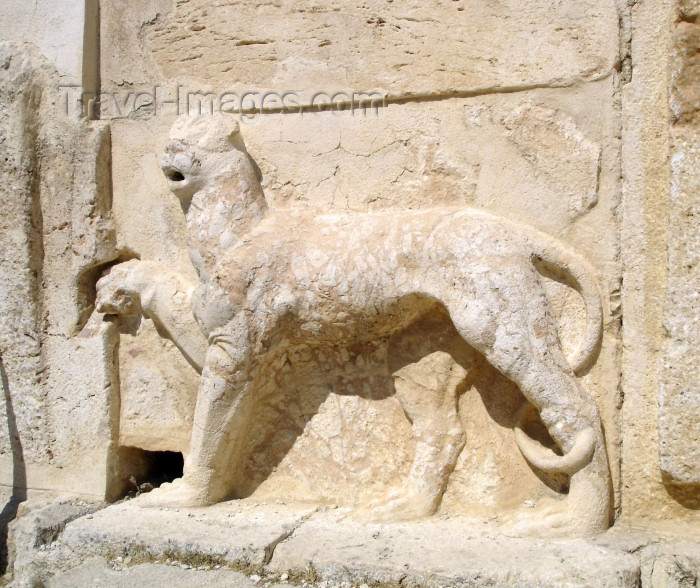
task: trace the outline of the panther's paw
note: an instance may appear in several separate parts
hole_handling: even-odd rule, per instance
[[[437,502],[434,497],[410,488],[395,488],[383,497],[372,501],[368,505],[358,508],[353,515],[357,519],[374,522],[396,522],[413,520],[431,516],[437,509]]]
[[[212,501],[208,500],[205,494],[190,485],[181,478],[180,478],[171,483],[165,483],[148,493],[140,495],[134,500],[134,504],[144,507],[189,507],[206,506],[212,504]]]
[[[587,535],[585,521],[575,515],[566,500],[545,499],[525,512],[520,512],[505,520],[499,529],[500,533],[509,537],[527,537],[531,536],[540,537],[578,537]]]

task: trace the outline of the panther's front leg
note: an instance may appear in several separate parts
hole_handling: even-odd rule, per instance
[[[185,461],[183,477],[171,484],[166,484],[139,499],[140,505],[197,506],[213,504],[236,496],[237,479],[242,469],[243,445],[256,399],[254,388],[253,365],[250,342],[245,318],[241,312],[224,328],[211,333],[200,384],[194,418],[190,449]]]

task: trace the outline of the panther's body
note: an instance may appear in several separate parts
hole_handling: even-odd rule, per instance
[[[268,211],[255,168],[235,132],[227,145],[215,130],[189,121],[173,131],[175,139],[164,156],[163,169],[187,214],[190,255],[201,279],[193,298],[193,314],[208,340],[190,450],[183,480],[170,490],[171,499],[208,504],[235,494],[241,435],[256,403],[256,379],[260,366],[292,344],[339,343],[374,339],[397,332],[437,303],[444,306],[460,336],[517,385],[536,408],[565,457],[545,456],[528,447],[521,433],[519,440],[532,462],[573,473],[582,468],[590,473],[578,499],[572,481],[572,497],[595,530],[607,525],[607,463],[597,407],[573,374],[590,360],[600,338],[601,312],[597,287],[585,262],[551,237],[484,212],[452,209],[328,215],[286,210]],[[587,303],[587,325],[583,343],[569,364],[561,350],[537,267],[539,263],[558,268],[570,278]],[[145,312],[158,307],[157,294],[145,276],[139,292]],[[590,479],[600,478],[591,488]]]
[[[279,330],[278,318],[292,319],[300,338],[324,338],[331,341],[344,336],[352,338],[409,323],[414,317],[404,316],[395,309],[420,311],[422,297],[428,302],[440,301],[453,311],[456,319],[465,311],[469,317],[469,342],[478,347],[491,345],[504,325],[498,319],[505,313],[517,317],[524,313],[532,315],[532,310],[519,310],[524,300],[532,304],[546,304],[533,256],[541,257],[546,251],[532,237],[515,231],[513,225],[486,213],[473,210],[439,209],[409,212],[386,212],[348,215],[317,215],[283,210],[269,215],[223,256],[212,272],[212,280],[225,290],[234,308],[246,308],[254,317],[251,328]],[[550,323],[543,308],[540,319]],[[205,318],[201,326],[209,329]]]

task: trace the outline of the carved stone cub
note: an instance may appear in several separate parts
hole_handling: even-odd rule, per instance
[[[478,210],[445,208],[411,211],[320,215],[298,210],[268,210],[257,167],[246,151],[236,124],[226,118],[184,117],[175,123],[161,166],[171,191],[177,196],[186,214],[190,256],[201,281],[195,286],[154,262],[133,261],[116,266],[98,284],[98,311],[113,314],[143,313],[157,322],[201,373],[192,437],[183,478],[144,497],[143,503],[206,505],[236,496],[243,437],[256,404],[261,366],[279,357],[291,346],[304,343],[335,344],[371,340],[398,332],[437,304],[443,305],[461,337],[515,384],[537,410],[563,455],[555,455],[516,429],[516,441],[533,467],[572,474],[569,497],[550,513],[544,524],[575,528],[580,533],[601,531],[607,527],[609,514],[609,472],[599,413],[593,400],[574,375],[591,362],[601,336],[602,312],[597,285],[587,264],[553,237]],[[537,264],[559,268],[581,294],[586,306],[586,329],[581,346],[568,361],[561,350]],[[409,508],[412,517],[434,512],[435,499],[421,501],[413,492],[394,503]]]

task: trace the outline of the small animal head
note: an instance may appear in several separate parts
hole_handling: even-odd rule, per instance
[[[218,178],[238,172],[246,176],[251,176],[253,181],[259,184],[261,177],[259,169],[247,152],[241,136],[238,123],[231,115],[209,116],[185,116],[178,117],[170,132],[170,141],[163,154],[160,166],[167,180],[170,191],[178,198],[186,211],[194,194],[215,182]]]

